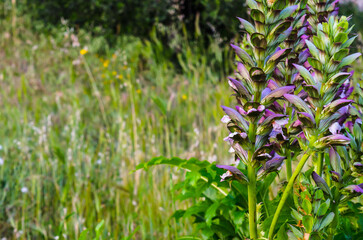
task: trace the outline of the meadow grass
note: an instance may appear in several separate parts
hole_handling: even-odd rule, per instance
[[[14,18],[10,17],[1,20],[0,41],[0,159],[0,239],[78,239],[83,229],[90,229],[89,238],[94,235],[95,226],[104,220],[101,239],[174,239],[178,236],[193,233],[192,221],[176,222],[171,216],[176,209],[186,208],[188,203],[177,201],[173,186],[175,182],[183,178],[184,171],[167,167],[157,167],[147,172],[140,171],[130,174],[137,164],[158,156],[178,156],[184,158],[195,157],[205,160],[227,162],[230,157],[227,144],[223,144],[222,138],[226,133],[219,121],[223,114],[219,105],[229,103],[228,85],[220,69],[231,63],[231,53],[213,44],[206,50],[179,38],[180,48],[177,56],[178,68],[170,60],[165,48],[155,35],[151,42],[128,36],[120,36],[118,44],[110,50],[102,37],[93,37],[81,30],[77,35],[65,25],[48,33],[36,33],[30,30],[32,22],[25,16]],[[89,52],[81,56],[80,50],[87,47]]]

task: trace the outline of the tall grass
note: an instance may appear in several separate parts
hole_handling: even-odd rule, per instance
[[[174,210],[187,207],[176,199],[172,187],[174,182],[183,177],[183,172],[173,168],[156,168],[151,171],[130,174],[137,164],[159,155],[201,158],[228,162],[227,145],[221,140],[226,133],[219,122],[221,115],[220,104],[229,105],[230,97],[226,95],[228,84],[217,84],[225,79],[220,70],[230,63],[227,59],[232,59],[229,51],[219,48],[217,43],[211,45],[209,49],[204,49],[198,44],[187,43],[181,36],[178,42],[180,46],[177,57],[179,68],[170,61],[168,51],[155,35],[151,42],[127,36],[121,36],[116,47],[109,49],[104,38],[94,38],[82,31],[72,39],[73,32],[66,25],[47,34],[34,33],[30,30],[32,22],[25,16],[21,16],[14,23],[11,17],[1,20],[0,39],[0,149],[0,208],[0,238],[13,239],[77,239],[84,229],[90,229],[89,236],[93,236],[96,225],[103,220],[102,239],[174,239],[178,236],[193,233],[191,222],[175,222],[171,216]],[[87,46],[89,52],[82,56],[79,51]],[[75,37],[79,38],[79,47]]]

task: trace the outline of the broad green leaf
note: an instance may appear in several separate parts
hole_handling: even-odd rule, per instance
[[[307,233],[311,233],[313,228],[314,222],[314,218],[310,215],[305,215],[303,218],[302,222],[305,228]]]
[[[342,49],[340,50],[334,54],[333,59],[336,61],[340,61],[345,57],[348,55],[349,51],[349,49]]]
[[[348,39],[348,34],[343,32],[339,32],[341,33],[338,33],[336,37],[334,38],[334,42],[337,43],[345,43]]]
[[[306,214],[310,214],[312,210],[312,206],[311,202],[307,199],[304,199],[301,206],[306,213]]]
[[[205,214],[205,216],[206,222],[208,226],[211,226],[212,222],[212,220],[216,215],[217,209],[219,208],[220,204],[220,202],[216,202],[212,204],[207,210]]]
[[[317,216],[324,216],[329,208],[330,206],[330,199],[326,200],[328,201],[322,203],[319,208],[317,214]]]

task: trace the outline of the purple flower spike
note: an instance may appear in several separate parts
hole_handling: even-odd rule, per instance
[[[221,176],[221,182],[222,182],[229,179],[233,180],[244,181],[248,182],[248,180],[246,176],[238,169],[235,167],[228,165],[216,165],[216,167],[227,170],[227,172],[222,175]]]

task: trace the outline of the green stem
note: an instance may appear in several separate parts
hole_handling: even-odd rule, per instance
[[[317,169],[317,173],[319,176],[323,176],[322,175],[324,160],[324,152],[320,152],[322,153],[318,153],[318,158]]]
[[[257,218],[256,207],[257,203],[256,194],[256,174],[255,169],[251,163],[248,166],[248,177],[249,181],[248,188],[248,199],[249,217],[249,221],[250,239],[255,240],[258,238],[257,231],[257,221],[256,216]]]
[[[269,231],[268,239],[271,240],[273,239],[275,226],[276,226],[279,216],[292,188],[297,177],[301,171],[309,157],[311,153],[310,152],[306,152],[301,159],[288,183],[279,203],[279,204],[274,215]]]

